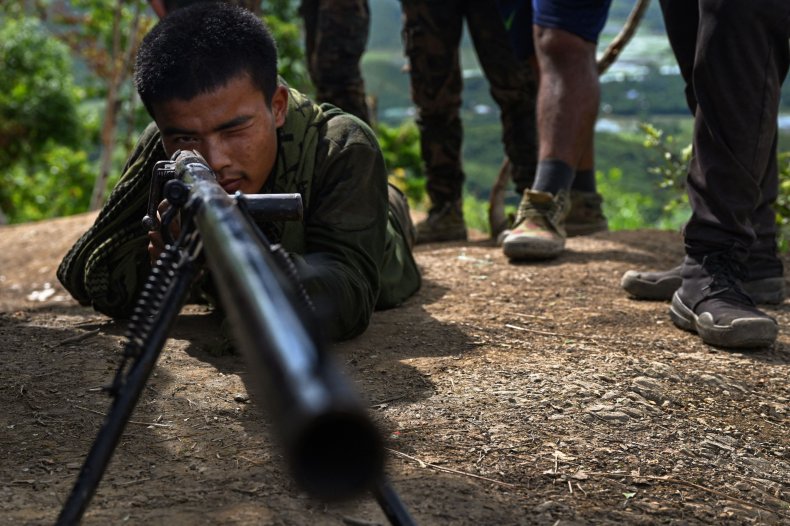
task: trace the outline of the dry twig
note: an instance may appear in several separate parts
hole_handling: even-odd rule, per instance
[[[471,473],[461,471],[425,462],[417,458],[393,449],[386,448],[388,451],[418,463],[421,467],[429,467],[441,471],[475,478],[500,485],[511,487],[517,487],[517,485]]]
[[[143,422],[139,421],[129,420],[128,422],[131,424],[160,427],[167,428],[173,427],[172,424],[163,424],[155,422]],[[75,404],[74,407],[92,413],[102,416],[107,416],[105,413],[81,406]]]
[[[94,329],[92,330],[83,332],[83,333],[62,340],[53,346],[53,347],[66,345],[82,341],[97,335],[100,331],[100,329]]]
[[[759,504],[735,497],[713,489],[682,479],[665,476],[656,476],[636,474],[601,472],[585,472],[591,476],[616,477],[626,477],[667,482],[694,488],[709,494],[747,506],[756,508],[770,513],[785,516],[779,510],[767,508]]]

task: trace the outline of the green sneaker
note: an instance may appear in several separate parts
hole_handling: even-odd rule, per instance
[[[599,193],[593,192],[585,192],[570,190],[570,210],[565,221],[565,229],[568,237],[587,235],[608,230],[608,221],[603,213],[602,206],[603,198]]]
[[[462,212],[460,203],[447,203],[439,205],[435,205],[429,210],[428,217],[416,225],[416,244],[426,243],[454,241],[463,241],[467,240],[467,231]]]
[[[565,246],[566,234],[563,223],[568,210],[568,194],[567,190],[561,190],[556,196],[546,192],[535,191],[527,189],[523,194],[514,226],[504,239],[502,244],[504,255],[513,260],[530,260],[547,259],[556,257],[563,251]]]

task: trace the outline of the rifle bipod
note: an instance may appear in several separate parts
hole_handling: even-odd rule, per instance
[[[57,520],[57,525],[72,525],[78,523],[94,494],[165,343],[169,330],[182,307],[198,268],[192,256],[172,244],[167,246],[153,268],[137,303],[127,331],[127,340],[123,353],[123,357],[112,384],[105,389],[113,396],[113,402],[82,466],[76,482]],[[189,230],[182,230],[182,240],[189,234]]]

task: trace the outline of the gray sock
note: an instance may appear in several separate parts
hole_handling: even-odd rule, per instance
[[[587,170],[582,170],[576,171],[575,177],[571,187],[573,189],[581,192],[596,193],[597,191],[595,175],[595,172],[592,168]]]
[[[563,161],[556,159],[546,159],[539,162],[536,171],[536,176],[531,190],[547,192],[552,194],[556,194],[562,189],[570,189],[572,183],[574,179],[575,171],[573,167]]]

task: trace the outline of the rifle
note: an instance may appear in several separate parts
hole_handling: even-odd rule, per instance
[[[216,176],[198,152],[178,151],[170,161],[159,161],[154,168],[148,206],[143,225],[148,230],[160,227],[167,246],[154,265],[130,319],[122,361],[108,390],[114,399],[73,487],[58,517],[57,525],[78,524],[96,489],[167,338],[170,329],[187,298],[190,287],[204,266],[209,268],[234,336],[234,341],[250,367],[253,393],[267,406],[295,481],[310,495],[326,500],[344,499],[369,489],[393,526],[415,524],[384,474],[384,450],[382,438],[359,400],[327,352],[310,299],[297,280],[296,270],[286,252],[278,245],[272,245],[254,221],[295,220],[303,218],[300,194],[228,195],[216,181]],[[155,211],[163,194],[172,206],[163,216],[160,226]],[[183,222],[177,240],[169,235],[169,225],[178,212]]]

